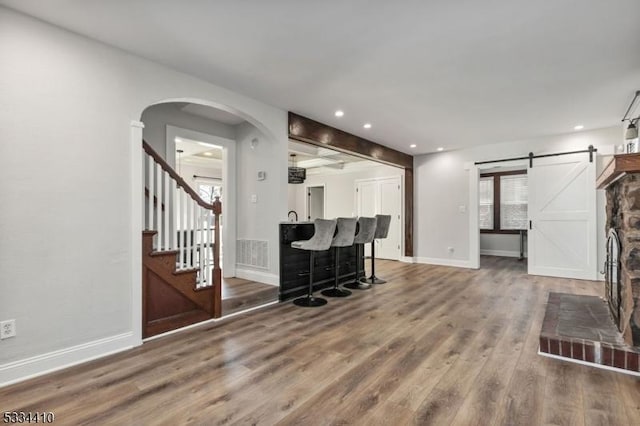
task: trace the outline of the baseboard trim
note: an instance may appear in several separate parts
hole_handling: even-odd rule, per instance
[[[513,257],[518,258],[520,257],[520,253],[519,251],[497,250],[485,249],[481,249],[480,252],[481,255],[486,255],[504,257]],[[527,257],[525,252],[525,258]]]
[[[54,351],[6,364],[0,365],[0,388],[6,386],[60,370],[130,349],[136,346],[132,332],[129,332]]]
[[[279,276],[274,274],[258,271],[243,268],[239,267],[236,267],[236,277],[249,280],[271,285],[275,286],[279,286]]]
[[[414,257],[414,263],[426,264],[442,266],[447,266],[463,268],[473,268],[468,260],[438,258],[418,257]]]
[[[409,263],[415,263],[415,261],[413,257],[404,256],[400,256],[399,260],[400,262]]]

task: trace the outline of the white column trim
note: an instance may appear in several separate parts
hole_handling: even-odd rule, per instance
[[[144,184],[143,176],[144,170],[143,165],[142,144],[144,123],[132,120],[130,127],[130,150],[129,154],[130,160],[130,226],[131,274],[130,278],[131,282],[131,340],[134,347],[142,344],[142,233],[144,225]]]

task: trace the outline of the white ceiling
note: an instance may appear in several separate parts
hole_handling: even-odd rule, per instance
[[[617,125],[636,89],[640,89],[640,7],[638,0],[484,0],[413,0],[291,1],[227,0],[189,3],[165,0],[111,1],[85,0],[0,0],[3,4],[287,110],[293,111],[409,153],[433,152],[438,145],[449,149],[570,132],[577,123],[588,129]],[[341,120],[332,115],[338,107],[346,112]],[[368,131],[361,126],[368,121],[374,126]]]

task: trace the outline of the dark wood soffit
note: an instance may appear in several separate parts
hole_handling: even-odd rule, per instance
[[[289,111],[289,137],[292,139],[320,146],[326,147],[367,159],[407,169],[413,169],[413,156],[343,131],[330,126],[296,114]]]

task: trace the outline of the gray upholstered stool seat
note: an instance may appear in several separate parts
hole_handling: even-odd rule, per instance
[[[352,289],[360,289],[362,290],[371,288],[371,285],[365,282],[361,282],[359,279],[360,270],[364,268],[364,264],[360,265],[361,261],[363,262],[361,251],[363,251],[364,244],[372,242],[374,238],[377,220],[375,217],[360,217],[358,220],[358,230],[353,242],[356,244],[356,272],[354,281],[344,285],[346,287]]]
[[[357,223],[357,218],[337,218],[337,232],[332,241],[330,246],[334,248],[334,256],[335,260],[334,267],[334,287],[329,289],[323,290],[322,295],[330,297],[346,297],[352,294],[350,291],[339,287],[339,272],[340,268],[339,263],[339,259],[340,247],[348,247],[353,245]]]
[[[377,225],[374,237],[374,241],[371,242],[371,276],[364,280],[368,283],[375,284],[382,284],[386,283],[386,281],[375,276],[375,240],[387,238],[390,226],[391,219],[391,215],[376,215],[377,221]]]
[[[292,248],[309,251],[310,255],[309,282],[308,295],[294,300],[294,304],[299,306],[310,307],[322,306],[327,303],[326,299],[318,298],[313,297],[313,275],[315,256],[315,251],[323,251],[329,249],[336,229],[336,220],[315,219],[314,224],[314,234],[310,240],[295,241],[290,244]]]

